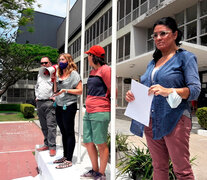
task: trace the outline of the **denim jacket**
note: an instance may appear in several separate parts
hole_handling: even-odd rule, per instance
[[[160,95],[154,96],[151,107],[152,128],[153,134],[153,139],[160,139],[165,136],[171,133],[186,109],[190,112],[190,109],[188,101],[196,100],[200,94],[201,86],[199,77],[198,73],[197,60],[195,55],[185,50],[180,48],[181,49],[177,50],[175,55],[162,66],[161,66],[159,70],[155,72],[153,82],[151,76],[152,71],[155,66],[155,61],[153,60],[148,64],[146,72],[141,76],[141,83],[149,87],[153,85],[158,84],[166,88],[177,88],[188,87],[190,91],[190,95],[189,95],[188,99],[182,99],[182,101],[178,107],[173,109],[170,107],[165,97]],[[132,133],[141,136],[143,135],[144,125],[132,119],[131,127],[130,129]]]

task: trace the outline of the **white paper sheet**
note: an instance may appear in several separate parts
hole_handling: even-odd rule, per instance
[[[129,103],[127,107],[124,115],[125,115],[147,126],[149,126],[150,114],[151,105],[154,95],[148,95],[148,87],[134,80],[132,80],[131,86],[131,90],[134,95],[135,99],[135,100]]]

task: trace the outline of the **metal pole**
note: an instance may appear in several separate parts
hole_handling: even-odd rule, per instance
[[[68,44],[69,30],[69,18],[70,4],[70,0],[67,0],[66,16],[66,20],[65,35],[65,47],[64,52],[67,53],[68,53]]]
[[[82,22],[81,39],[81,58],[80,69],[80,73],[82,81],[83,81],[84,76],[83,78],[84,62],[84,47],[85,41],[84,43],[85,39],[85,18],[86,4],[86,0],[82,0]],[[78,143],[79,141],[78,146],[78,155],[77,162],[80,163],[81,161],[81,140],[82,124],[82,116],[83,100],[83,95],[80,96],[79,114],[79,120],[78,125],[79,123],[78,130]]]
[[[116,57],[117,39],[117,0],[112,0],[112,50],[111,67],[111,71],[112,69],[111,76],[111,180],[115,180],[116,178],[116,160],[115,151],[116,153],[115,146],[115,133],[116,135],[115,129],[116,111]]]

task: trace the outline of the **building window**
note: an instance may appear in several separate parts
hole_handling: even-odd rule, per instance
[[[93,41],[95,39],[96,29],[95,23],[92,27],[92,37]]]
[[[89,30],[90,36],[89,41],[91,42],[92,41],[92,37],[93,33],[92,27],[90,27]]]
[[[131,0],[126,0],[126,14],[127,16],[130,12],[131,14]]]
[[[119,40],[118,38],[118,62],[123,61],[123,47],[124,43],[122,42],[124,42],[124,38],[122,36]]]
[[[33,99],[34,97],[34,93],[35,95],[34,89],[28,89],[27,91],[27,95],[28,99]]]
[[[109,44],[108,47],[108,56],[107,54],[108,58],[108,62],[106,63],[111,64],[111,44]]]
[[[184,11],[183,11],[180,13],[175,15],[175,17],[178,27],[184,24]]]
[[[133,10],[139,7],[139,0],[133,0]]]
[[[111,63],[111,44],[108,45],[104,47],[103,47],[105,51],[105,61],[109,66]]]
[[[96,37],[100,36],[99,35],[99,21],[97,21],[96,24]]]
[[[184,26],[180,27],[179,28],[182,33],[182,39],[180,40],[184,40]]]
[[[154,41],[151,36],[153,34],[153,30],[151,27],[149,30],[148,28],[148,31],[147,40],[148,38],[147,43],[147,51],[152,51],[154,48]]]
[[[20,97],[20,89],[14,89],[14,97]]]
[[[187,39],[191,38],[196,37],[197,33],[197,22],[194,22],[187,25]]]
[[[7,96],[9,97],[13,97],[14,96],[13,93],[13,88],[9,88],[7,92]]]
[[[153,38],[150,36],[153,34],[153,30],[154,29],[150,28],[148,30],[148,37],[147,35],[148,40]]]
[[[125,34],[125,59],[129,59],[130,57],[130,34],[129,32],[126,36]]]
[[[201,38],[201,45],[207,46],[207,35],[203,36]]]
[[[71,54],[72,56],[71,49],[71,44],[68,49],[69,54]]]
[[[104,33],[103,32],[103,23],[104,25],[103,15],[100,20],[100,34]]]
[[[130,58],[130,33],[126,34],[127,35],[120,37],[122,38],[119,38],[117,43],[118,45],[118,49],[117,51],[118,57],[117,61],[119,62]]]
[[[76,64],[78,69],[79,70],[77,70],[79,74],[80,72],[80,62],[79,60]]]
[[[26,89],[20,89],[20,97],[26,97]]]
[[[109,29],[112,25],[112,9],[110,9],[109,12]]]
[[[89,68],[88,59],[86,56],[84,59],[84,78],[87,78],[89,74]]]
[[[85,36],[86,34],[86,44],[90,43],[89,42],[89,30],[87,30]]]
[[[207,15],[207,0],[203,0],[202,2],[201,0],[200,8],[200,12],[201,16]]]
[[[207,33],[207,17],[203,18],[201,20],[201,34],[203,34]]]
[[[121,20],[124,16],[124,0],[120,0],[119,3],[119,18],[117,19]]]
[[[187,22],[189,22],[193,20],[197,19],[197,4],[191,7],[186,10],[186,16],[187,14],[186,18]]]
[[[83,102],[85,102],[87,95],[87,84],[84,84],[83,87]]]
[[[104,22],[105,26],[104,24],[104,30],[105,32],[108,28],[108,13],[109,12],[105,13],[104,18],[105,16],[105,24]]]

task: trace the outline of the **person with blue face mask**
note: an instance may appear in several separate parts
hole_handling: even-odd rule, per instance
[[[54,96],[55,97],[56,109],[56,119],[62,135],[63,151],[63,157],[54,161],[53,163],[59,163],[59,165],[55,168],[60,169],[66,168],[72,166],[72,159],[75,146],[75,129],[74,131],[75,116],[77,109],[77,96],[81,94],[82,94],[82,82],[80,76],[77,71],[77,67],[72,58],[70,54],[69,54],[63,53],[65,54],[60,54],[58,61],[57,76],[55,88],[56,88],[56,92]]]

